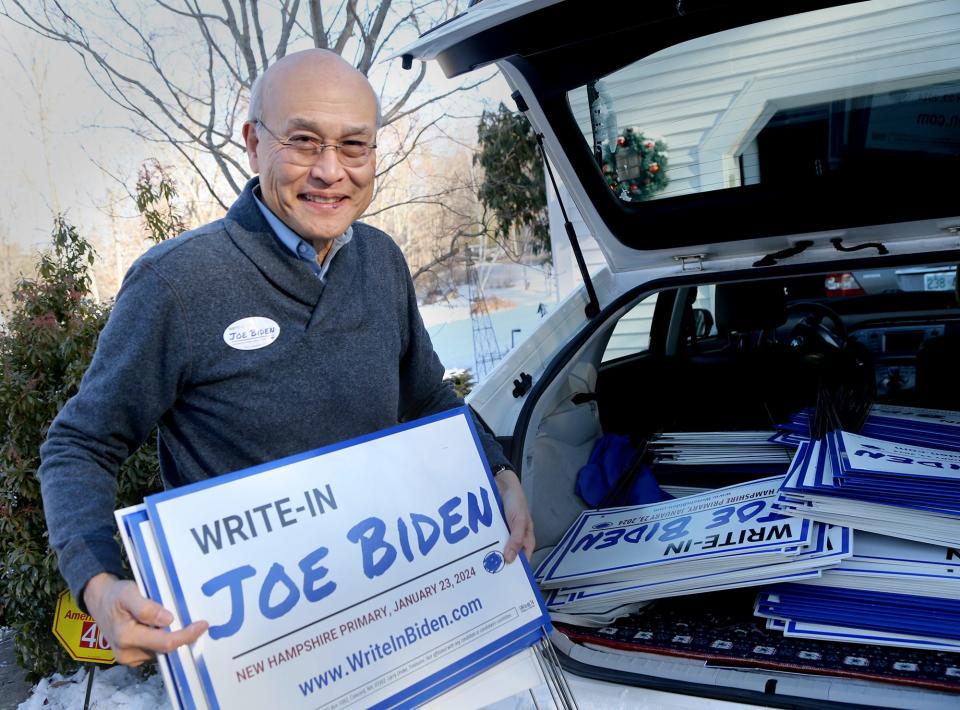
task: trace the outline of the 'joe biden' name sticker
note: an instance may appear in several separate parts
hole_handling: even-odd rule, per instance
[[[276,340],[280,333],[280,326],[271,319],[263,317],[249,317],[235,321],[226,328],[223,334],[223,341],[231,347],[240,350],[252,350],[266,347]]]

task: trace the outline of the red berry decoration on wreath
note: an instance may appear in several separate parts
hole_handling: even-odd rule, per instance
[[[664,141],[646,137],[640,130],[628,127],[617,137],[614,144],[605,143],[600,167],[605,180],[622,201],[638,202],[649,198],[666,187],[669,181],[667,174],[668,162],[667,147]]]

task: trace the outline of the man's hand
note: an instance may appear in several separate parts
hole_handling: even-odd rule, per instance
[[[118,663],[131,666],[138,666],[154,657],[156,653],[170,653],[180,646],[194,642],[209,626],[206,621],[197,621],[178,631],[169,632],[157,627],[166,626],[172,622],[173,615],[157,603],[142,596],[134,582],[120,579],[109,573],[100,573],[89,580],[84,589],[83,595],[87,608],[108,640]]]
[[[524,492],[516,473],[509,469],[505,469],[497,474],[494,479],[503,502],[505,519],[510,531],[510,537],[504,550],[504,557],[508,563],[513,562],[522,548],[529,562],[534,550],[535,540],[532,519]]]

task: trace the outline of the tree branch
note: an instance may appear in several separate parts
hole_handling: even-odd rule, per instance
[[[245,0],[239,0],[240,4],[242,28],[237,25],[237,16],[228,0],[222,0],[226,15],[227,25],[245,62],[248,77],[255,77],[257,73],[257,65],[253,50],[250,43],[248,23],[246,15]]]
[[[327,32],[324,23],[323,13],[321,5],[321,0],[309,0],[309,10],[312,33],[315,47],[324,49],[328,48],[328,43]]]
[[[284,0],[280,8],[281,12],[281,30],[277,45],[275,52],[275,57],[279,59],[286,56],[287,48],[292,30],[296,23],[296,20],[299,9],[299,0],[294,0],[290,9],[289,0]],[[264,64],[264,70],[268,67]]]
[[[261,25],[259,11],[259,0],[251,0],[251,10],[256,36],[257,46],[260,52],[261,67],[266,67],[269,63],[264,42],[263,30]]]
[[[434,96],[407,110],[400,112],[403,104],[398,101],[388,110],[384,116],[384,126],[409,115],[416,113],[430,104],[435,103],[456,93],[463,91],[468,91],[476,88],[491,80],[497,74],[494,73],[470,85],[454,88],[442,94]]]

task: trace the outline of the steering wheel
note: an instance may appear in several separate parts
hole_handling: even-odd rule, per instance
[[[807,314],[792,328],[788,342],[790,347],[805,352],[839,352],[843,349],[848,337],[846,326],[838,314],[827,306],[817,302],[798,302],[787,305],[787,315]]]

